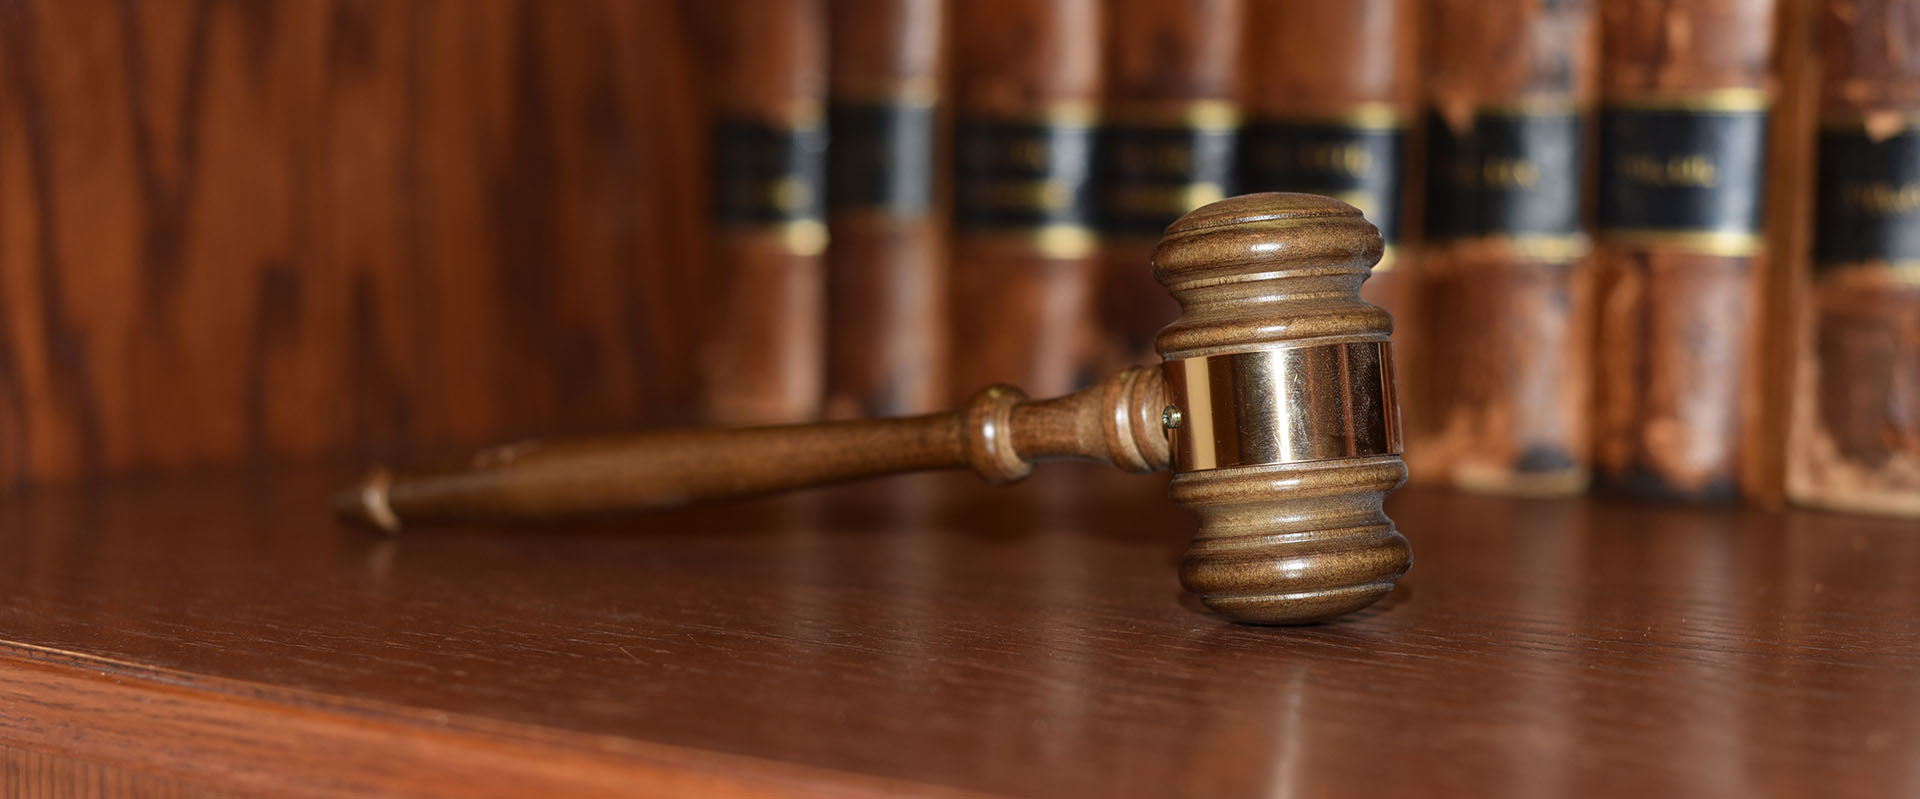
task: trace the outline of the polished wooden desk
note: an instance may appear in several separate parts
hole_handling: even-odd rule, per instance
[[[1050,466],[1020,488],[990,489],[963,475],[918,476],[730,506],[540,530],[422,530],[391,540],[336,526],[320,511],[343,470],[141,481],[36,493],[0,502],[0,729],[7,794],[453,796],[998,794],[1028,796],[1754,796],[1910,796],[1920,793],[1920,524],[1865,517],[1655,508],[1589,501],[1516,501],[1407,490],[1389,506],[1417,549],[1414,570],[1387,602],[1345,622],[1292,630],[1225,625],[1182,597],[1173,574],[1190,522],[1161,496],[1165,480]]]

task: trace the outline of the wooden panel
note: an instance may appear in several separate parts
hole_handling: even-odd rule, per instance
[[[685,418],[693,404],[691,322],[698,319],[703,129],[677,5],[616,0],[288,0],[284,2],[0,0],[0,239],[0,486],[102,473],[345,452],[372,454],[433,449],[537,430],[596,429]]]
[[[337,527],[316,512],[342,473],[143,481],[93,489],[42,489],[0,506],[0,675],[21,688],[0,693],[0,742],[163,774],[198,754],[266,770],[235,772],[259,789],[281,773],[311,786],[366,773],[381,786],[469,785],[478,773],[520,787],[565,774],[512,758],[569,759],[585,777],[740,779],[771,793],[795,780],[829,794],[873,789],[858,774],[1021,796],[1887,796],[1920,792],[1920,542],[1909,521],[1805,513],[1713,512],[1575,500],[1521,501],[1404,490],[1387,503],[1417,552],[1413,569],[1383,604],[1342,622],[1289,630],[1233,627],[1181,597],[1174,571],[1193,521],[1164,498],[1165,479],[1046,467],[1025,485],[995,490],[964,474],[902,479],[741,504],[542,530],[420,529],[394,540]],[[324,764],[294,755],[298,751],[338,753]]]

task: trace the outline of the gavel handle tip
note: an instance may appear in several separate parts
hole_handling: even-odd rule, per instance
[[[395,536],[401,531],[402,523],[389,504],[389,493],[393,480],[393,473],[384,467],[375,467],[357,484],[336,494],[332,503],[335,512],[343,521],[377,529]]]

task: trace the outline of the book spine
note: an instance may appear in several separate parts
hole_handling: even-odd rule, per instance
[[[1739,497],[1739,477],[1748,424],[1759,412],[1757,356],[1764,251],[1762,226],[1775,13],[1774,0],[1622,0],[1602,4],[1602,99],[1595,267],[1597,328],[1594,429],[1595,483],[1607,490],[1636,496],[1721,503]]]
[[[1358,207],[1385,237],[1389,249],[1365,286],[1362,297],[1402,317],[1411,298],[1396,273],[1409,255],[1412,188],[1410,158],[1420,110],[1419,3],[1415,0],[1247,0],[1247,40],[1244,46],[1245,122],[1240,138],[1239,192],[1296,191],[1334,196]]]
[[[1591,114],[1598,92],[1598,29],[1591,0],[1438,0],[1426,32],[1430,81],[1424,242],[1418,275],[1421,334],[1426,361],[1421,429],[1413,430],[1407,448],[1409,466],[1466,489],[1511,494],[1568,494],[1584,490],[1587,480],[1587,419],[1590,319],[1583,261],[1590,247],[1582,209]]]
[[[824,369],[822,256],[826,243],[824,178],[827,137],[823,110],[826,86],[824,16],[819,0],[798,0],[786,3],[727,3],[726,13],[716,17],[712,149],[714,235],[709,285],[722,307],[704,350],[703,408],[711,421],[730,424],[790,422],[812,418],[818,410]]]
[[[1821,3],[1819,108],[1810,302],[1804,316],[1788,466],[1788,497],[1799,505],[1920,517],[1920,51],[1909,45],[1920,40],[1920,0],[1827,0]]]
[[[1101,74],[1101,7],[1098,0],[971,0],[955,4],[954,263],[951,312],[954,353],[950,387],[961,395],[995,382],[1014,383],[1035,397],[1065,392],[1090,382],[1093,375],[1095,218],[1092,177]]]
[[[1361,290],[1363,299],[1388,311],[1394,319],[1395,370],[1404,429],[1420,429],[1420,395],[1427,376],[1418,338],[1405,332],[1418,329],[1412,279],[1419,193],[1418,138],[1422,119],[1421,0],[1247,0],[1247,38],[1244,47],[1244,121],[1240,138],[1237,192],[1296,191],[1334,196],[1356,206],[1380,231],[1388,247]],[[1416,448],[1405,451],[1411,479],[1419,479]]]
[[[1112,366],[1157,360],[1152,344],[1157,331],[1178,315],[1179,306],[1151,276],[1149,259],[1162,230],[1187,211],[1232,194],[1238,129],[1242,39],[1245,20],[1243,0],[1196,0],[1182,4],[1158,0],[1112,0],[1107,4],[1106,89],[1097,170],[1102,260],[1099,295],[1103,347]]]
[[[936,215],[936,121],[943,80],[945,0],[829,0],[830,77],[828,123],[832,138],[828,162],[828,306],[827,412],[836,418],[932,412],[946,401],[946,228]]]

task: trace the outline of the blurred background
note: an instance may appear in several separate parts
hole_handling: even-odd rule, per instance
[[[1536,496],[1596,490],[1664,501],[1806,505],[1920,515],[1920,134],[1920,0],[705,0],[0,0],[0,487],[312,459],[435,458],[501,439],[702,422],[753,423],[937,410],[991,381],[1015,382],[1037,396],[1069,390],[1151,355],[1153,333],[1178,312],[1147,269],[1156,233],[1186,209],[1243,191],[1314,191],[1354,202],[1381,230],[1389,249],[1365,295],[1394,313],[1409,466],[1416,482]]]

